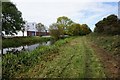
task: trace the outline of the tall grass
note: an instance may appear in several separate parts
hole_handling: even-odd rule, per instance
[[[105,35],[97,34],[93,33],[93,34],[88,35],[89,40],[90,40],[100,46],[103,47],[103,48],[111,53],[112,53],[117,56],[120,56],[120,35]]]
[[[2,40],[2,47],[4,48],[11,47],[15,47],[23,45],[36,43],[50,40],[51,39],[53,38],[48,37],[50,38],[40,37],[21,37],[19,38],[18,36],[17,38],[13,38],[5,39]]]
[[[60,40],[56,42],[54,42],[56,43],[50,46],[43,46],[40,48],[36,49],[31,52],[23,52],[18,54],[14,54],[10,53],[12,54],[7,54],[4,56],[3,57],[2,63],[3,75],[2,73],[4,79],[5,78],[14,78],[14,76],[20,74],[18,73],[24,72],[28,70],[39,62],[43,57],[43,55],[45,55],[53,53],[57,51],[58,51],[59,47],[63,45],[73,39],[71,38],[68,38]]]

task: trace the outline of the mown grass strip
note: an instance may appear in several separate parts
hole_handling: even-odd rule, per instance
[[[106,77],[105,72],[103,66],[103,64],[102,64],[97,56],[96,54],[95,56],[95,53],[93,49],[89,46],[89,42],[87,40],[85,36],[84,38],[85,43],[86,47],[85,45],[86,51],[86,77],[91,78],[105,78]],[[88,52],[89,52],[89,53],[88,54]]]

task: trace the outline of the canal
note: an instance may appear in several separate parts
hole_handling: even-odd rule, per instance
[[[47,41],[45,42],[37,43],[29,45],[27,45],[16,47],[12,47],[4,48],[1,50],[0,51],[1,53],[0,54],[14,53],[19,53],[23,51],[32,51],[37,48],[43,46],[48,46],[53,44],[53,41]]]

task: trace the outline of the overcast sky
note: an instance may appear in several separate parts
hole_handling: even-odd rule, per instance
[[[49,27],[49,25],[57,21],[56,20],[56,19],[61,16],[66,16],[71,19],[75,22],[77,23],[84,24],[82,23],[88,24],[89,27],[93,30],[95,26],[95,22],[96,23],[104,17],[105,17],[111,14],[115,14],[118,15],[118,2],[119,0],[88,0],[81,1],[79,0],[11,0],[12,2],[16,4],[17,7],[22,13],[23,18],[28,22],[34,22],[38,23],[40,22]]]

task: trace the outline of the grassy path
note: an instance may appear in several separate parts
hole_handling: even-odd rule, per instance
[[[36,78],[44,78],[42,77],[47,78],[45,77],[50,78],[59,78],[57,77],[66,78],[105,78],[105,73],[103,69],[103,66],[100,61],[95,54],[94,50],[89,46],[87,41],[85,37],[79,37],[72,40],[72,41],[61,47],[60,47],[58,52],[56,53],[54,53],[48,56],[45,56],[45,59],[41,60],[40,63],[33,68],[28,71],[29,72],[18,74],[20,75],[16,77],[27,77],[31,78],[29,77]]]

